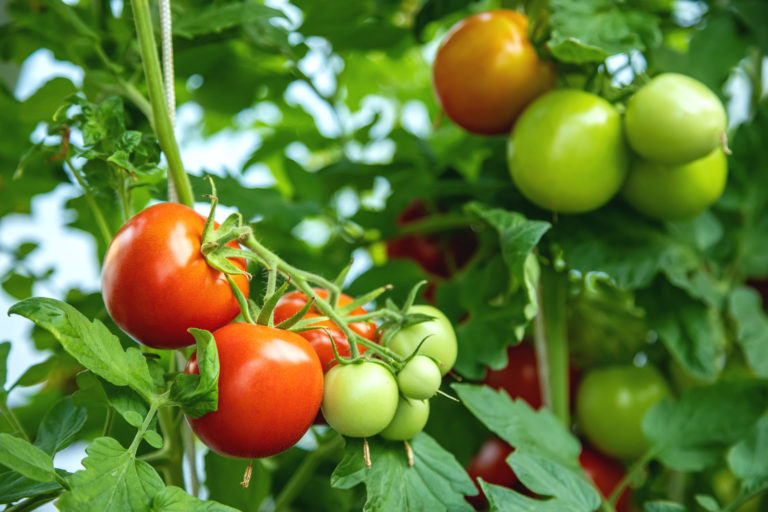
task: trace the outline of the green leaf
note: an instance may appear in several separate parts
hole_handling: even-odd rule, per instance
[[[41,482],[30,479],[23,476],[14,471],[5,470],[0,472],[0,504],[4,504],[13,503],[22,499],[36,496],[60,489],[60,485],[56,482]],[[65,472],[59,472],[64,474],[61,476],[66,476]]]
[[[72,490],[62,494],[57,504],[62,512],[75,511],[93,511],[132,512],[138,510],[149,510],[154,496],[164,488],[163,480],[148,463],[136,460],[132,454],[121,446],[115,439],[102,437],[93,441],[86,450],[87,456],[82,462],[85,468],[71,476],[69,480]]]
[[[35,122],[46,121],[50,121],[53,115],[65,99],[77,92],[76,88],[68,78],[56,77],[47,82],[30,97],[22,103],[19,112],[19,116],[22,120]]]
[[[153,497],[150,512],[236,512],[239,510],[222,504],[207,500],[205,501],[187,494],[184,490],[174,486],[170,486],[164,488]]]
[[[252,475],[249,487],[244,490],[240,484],[247,464],[245,460],[221,456],[209,450],[205,457],[205,485],[209,492],[209,497],[212,499],[245,512],[257,512],[265,498],[270,494],[272,477],[271,472],[267,467],[266,463],[260,459],[253,460]]]
[[[665,399],[652,407],[643,420],[643,431],[655,456],[666,465],[679,471],[697,471],[716,463],[724,449],[748,435],[768,405],[768,382],[751,380],[747,381],[722,381],[710,386],[690,389],[678,400]]]
[[[33,386],[46,380],[52,372],[62,368],[71,368],[77,364],[68,354],[63,353],[52,356],[40,363],[30,366],[13,385],[15,387],[19,386],[24,387]]]
[[[19,300],[31,297],[33,286],[36,280],[35,277],[26,275],[19,274],[14,272],[7,276],[2,282],[2,289],[9,295],[15,299]]]
[[[228,28],[254,22],[268,23],[269,19],[277,17],[285,18],[281,11],[252,1],[245,1],[221,5],[213,5],[199,11],[185,13],[173,21],[173,34],[188,38],[198,35],[220,32]]]
[[[0,343],[0,394],[4,393],[4,387],[6,382],[7,376],[7,360],[10,352],[11,344],[8,340],[4,342]]]
[[[67,396],[57,403],[45,416],[40,424],[35,441],[35,445],[46,453],[52,455],[69,445],[84,425],[87,419],[87,413],[85,409],[74,405],[71,397]]]
[[[455,458],[425,433],[420,433],[411,441],[414,457],[414,466],[409,466],[403,443],[383,441],[377,438],[370,440],[371,468],[366,468],[363,456],[362,440],[348,438],[344,457],[331,476],[331,486],[341,489],[349,489],[361,483],[366,484],[367,498],[363,510],[368,511],[395,510],[404,511],[444,510],[471,511],[472,507],[462,498],[466,494],[474,494],[475,488],[467,474]]]
[[[578,505],[560,500],[560,499],[539,500],[528,497],[508,488],[496,485],[490,484],[480,479],[480,485],[483,492],[486,496],[491,506],[490,510],[495,511],[538,512],[585,512],[593,509],[585,509]]]
[[[768,317],[763,309],[760,296],[755,290],[747,287],[739,287],[731,293],[729,304],[729,312],[737,327],[737,342],[742,348],[748,365],[759,376],[768,377]]]
[[[48,454],[24,440],[5,433],[0,433],[0,464],[1,464],[26,477],[41,482],[50,482],[55,480],[55,472],[52,459]]]
[[[422,37],[425,27],[431,22],[437,20],[449,14],[463,9],[472,3],[480,0],[426,0],[421,6],[415,18],[413,29],[415,35],[419,41],[424,42]]]
[[[576,467],[576,461],[581,450],[581,444],[546,407],[535,412],[523,399],[512,400],[504,390],[494,390],[489,387],[466,384],[453,384],[452,386],[468,409],[493,432],[517,449],[524,448],[529,454],[540,454],[565,466]]]
[[[91,322],[72,306],[58,300],[46,298],[30,298],[17,303],[10,308],[9,313],[26,317],[41,327],[51,332],[62,345],[64,349],[84,366],[106,380],[117,386],[129,386],[148,401],[159,400],[145,360],[140,350],[132,347],[124,351],[118,339],[98,320]]]
[[[656,501],[651,501],[645,502],[643,510],[646,512],[687,512],[686,507],[678,503],[667,501],[663,501],[660,500]]]
[[[199,374],[190,374],[182,373],[177,375],[171,388],[171,399],[183,407],[185,414],[197,418],[208,412],[218,410],[218,390],[219,364],[217,348],[214,337],[210,332],[194,328],[189,330],[197,340],[197,351],[196,355],[198,364]]]
[[[766,462],[768,458],[768,415],[761,418],[751,433],[744,439],[730,449],[727,456],[728,464],[735,475],[740,479],[754,485],[768,481],[768,466]]]
[[[694,496],[697,503],[704,509],[709,512],[720,512],[721,510],[720,505],[714,497],[707,495],[698,494]]]
[[[558,60],[575,63],[601,62],[611,55],[637,50],[641,51],[660,45],[662,37],[657,16],[646,12],[622,9],[622,4],[608,0],[554,0],[550,2],[552,33],[548,45],[552,53]]]

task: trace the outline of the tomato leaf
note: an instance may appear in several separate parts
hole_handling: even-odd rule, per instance
[[[650,444],[653,454],[666,465],[678,471],[697,471],[716,463],[725,448],[749,435],[768,405],[768,382],[750,380],[746,381],[722,381],[710,386],[691,389],[678,400],[665,399],[653,406],[646,415],[643,422],[643,432]]]
[[[687,512],[686,507],[680,504],[668,501],[663,501],[659,500],[657,501],[653,501],[645,502],[643,510],[646,512]]]
[[[760,296],[752,289],[745,287],[739,287],[732,292],[729,302],[729,311],[737,326],[737,341],[743,351],[749,367],[759,376],[768,377],[768,317],[763,309]]]
[[[493,432],[517,449],[525,448],[526,453],[537,454],[568,467],[578,467],[577,459],[581,449],[580,443],[548,409],[533,410],[523,399],[512,400],[504,390],[494,390],[487,386],[464,384],[453,384],[452,387],[469,410]]]
[[[496,485],[490,484],[480,479],[480,485],[491,506],[491,510],[510,510],[530,512],[591,512],[594,508],[588,508],[556,498],[547,500],[539,500],[528,497],[508,488]]]
[[[7,470],[0,472],[0,503],[4,504],[13,503],[25,497],[33,497],[53,491],[60,488],[59,484],[53,481],[45,482],[41,482],[27,478],[14,471]],[[66,476],[66,473],[60,471],[61,476]]]
[[[178,487],[172,486],[167,486],[153,497],[151,508],[152,512],[178,512],[182,511],[197,512],[237,512],[237,509],[212,501],[205,501],[190,495]]]
[[[11,346],[10,342],[7,341],[0,343],[0,396],[4,396],[5,393],[4,388],[7,378],[7,360],[10,352]]]
[[[752,486],[768,484],[768,466],[765,462],[768,458],[768,416],[764,415],[747,437],[731,448],[727,456],[728,465],[736,476],[747,484]]]
[[[57,403],[44,417],[38,429],[35,445],[46,453],[52,455],[69,445],[84,425],[87,419],[87,413],[85,409],[74,405],[72,398],[68,396]]]
[[[173,31],[175,35],[190,38],[200,35],[220,32],[228,28],[245,24],[256,23],[269,23],[269,19],[277,17],[284,18],[282,11],[255,2],[243,1],[222,5],[214,5],[198,11],[185,12],[173,22]]]
[[[0,433],[0,463],[28,478],[41,482],[51,482],[55,480],[55,472],[53,464],[53,460],[50,455],[26,441],[6,433]]]
[[[362,440],[348,438],[344,457],[331,476],[331,486],[341,489],[349,489],[361,483],[365,483],[367,494],[364,511],[384,511],[395,510],[406,511],[441,510],[473,510],[462,496],[475,493],[474,486],[464,470],[454,457],[425,433],[420,433],[410,442],[414,455],[414,465],[409,467],[404,444],[399,442],[387,442],[377,438],[369,441],[372,465],[370,469],[365,467]]]
[[[214,337],[210,332],[193,328],[189,330],[197,340],[197,359],[199,374],[191,374],[181,373],[177,375],[171,388],[171,399],[183,407],[184,413],[196,419],[209,411],[215,411],[218,407],[218,390],[219,362],[217,349]]]
[[[129,386],[142,396],[147,401],[161,400],[155,391],[146,361],[139,349],[132,347],[124,351],[118,339],[98,320],[91,322],[75,308],[58,300],[46,298],[30,298],[17,303],[10,308],[9,314],[17,314],[29,319],[39,326],[51,332],[68,353],[84,366],[116,386]]]

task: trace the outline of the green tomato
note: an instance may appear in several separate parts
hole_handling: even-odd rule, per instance
[[[677,165],[656,163],[646,160],[638,160],[634,162],[623,188],[623,195],[627,202],[640,212],[650,217],[661,220],[679,220],[693,217],[703,212],[720,197],[726,185],[727,171],[727,161],[722,149],[717,148],[708,155],[692,162]]]
[[[399,394],[396,380],[390,371],[380,364],[368,361],[334,366],[325,374],[322,407],[322,412],[328,424],[342,435],[350,437],[369,437],[382,431],[392,420],[398,405]]]
[[[441,383],[442,377],[439,366],[429,357],[420,354],[415,356],[409,361],[405,365],[397,375],[397,380],[400,391],[406,397],[417,400],[424,400],[433,396],[438,390]]]
[[[702,158],[711,153],[721,142],[721,137],[726,128],[726,114],[724,106],[718,97],[702,83],[688,76],[672,73],[665,73],[656,77],[637,91],[628,102],[625,119],[625,129],[629,143],[633,150],[646,159],[656,162],[670,164],[681,164]]]
[[[581,430],[589,441],[605,454],[618,458],[634,458],[639,456],[648,448],[642,430],[642,420],[646,413],[655,403],[671,395],[666,381],[654,367],[614,366],[595,370],[589,373],[583,380],[577,394],[577,416]]]
[[[578,90],[557,90],[541,96],[530,105],[516,123],[510,138],[508,161],[512,179],[525,197],[539,206],[556,212],[571,213],[584,212],[596,209],[610,200],[619,190],[627,173],[628,159],[620,116],[612,105],[598,96]]]
[[[411,400],[407,398],[401,398],[398,403],[396,412],[391,422],[380,434],[383,438],[390,440],[401,441],[409,440],[422,431],[427,422],[429,415],[429,404],[428,400]]]
[[[408,357],[415,352],[421,341],[427,339],[418,349],[418,353],[430,357],[437,362],[440,369],[441,375],[445,375],[454,365],[457,355],[457,342],[455,333],[451,324],[447,317],[438,309],[428,305],[414,305],[409,309],[409,313],[418,313],[433,317],[434,319],[405,327],[396,333],[387,343],[387,347],[403,357]]]

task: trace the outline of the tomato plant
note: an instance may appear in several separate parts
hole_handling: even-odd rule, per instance
[[[481,134],[501,134],[509,131],[518,116],[531,101],[554,85],[556,74],[552,64],[541,59],[528,38],[528,18],[515,11],[502,9],[478,14],[464,19],[451,29],[438,50],[433,67],[433,81],[437,97],[446,114],[455,122],[468,131]]]
[[[186,330],[191,327],[214,330],[231,321],[240,311],[224,274],[209,266],[200,251],[204,219],[187,206],[165,203],[149,207],[130,219],[116,234],[105,255],[102,276],[102,294],[109,314],[121,328],[139,342],[154,348],[177,348],[194,344],[194,339]],[[242,275],[233,277],[243,293],[248,296],[248,280]],[[240,260],[235,263],[244,271],[246,263]]]
[[[245,458],[263,457],[277,454],[293,446],[309,428],[318,412],[323,394],[323,373],[317,356],[306,340],[293,333],[260,325],[236,323],[224,327],[214,332],[220,363],[220,374],[218,382],[218,409],[197,418],[188,418],[191,427],[199,439],[216,452],[229,456]],[[186,366],[186,373],[199,373],[197,360],[194,354]]]

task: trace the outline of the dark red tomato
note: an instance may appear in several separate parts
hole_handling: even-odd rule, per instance
[[[350,356],[350,348],[348,340],[345,334],[330,321],[321,321],[314,325],[322,326],[323,328],[304,331],[297,333],[308,341],[317,354],[324,372],[331,368],[331,363],[335,357],[332,344],[335,343],[336,349],[340,355],[346,357]],[[366,352],[366,348],[362,345],[358,345],[358,349],[360,353]],[[304,318],[308,318],[319,316],[311,313]]]
[[[202,232],[205,220],[191,208],[176,203],[164,203],[149,207],[134,216],[120,229],[107,249],[102,274],[102,292],[107,310],[118,326],[139,342],[154,348],[178,348],[194,344],[195,340],[186,330],[192,327],[213,331],[230,322],[240,311],[225,275],[209,266],[200,251]],[[247,278],[239,274],[233,278],[246,298],[249,291]],[[235,265],[245,270],[245,260],[234,259]]]
[[[507,352],[508,360],[507,366],[499,370],[489,370],[486,375],[484,383],[495,389],[503,389],[513,398],[522,398],[535,409],[541,408],[542,403],[535,349],[527,343],[521,343],[517,345],[509,347]]]
[[[507,487],[513,487],[517,482],[517,477],[506,461],[507,457],[512,453],[513,449],[509,444],[497,438],[488,438],[467,466],[467,472],[480,493],[475,496],[468,496],[467,500],[477,509],[482,509],[487,505],[487,501],[477,483],[477,478],[481,478],[486,482]]]
[[[605,499],[610,497],[613,491],[625,475],[624,467],[616,461],[588,448],[585,445],[579,457],[579,462],[588,478],[593,482]],[[630,509],[631,495],[631,489],[626,488],[622,493],[616,505],[617,512],[628,512]]]
[[[285,295],[279,300],[273,315],[274,323],[277,324],[294,316],[306,303],[308,299],[302,292],[296,290]],[[376,327],[375,323],[369,322],[356,322],[349,325],[350,329],[366,339],[373,340],[376,332]],[[345,294],[341,294],[338,301],[338,306],[344,306],[352,302],[355,299]],[[328,291],[320,288],[313,288],[314,292],[322,299],[326,299],[328,295]],[[352,315],[363,315],[368,312],[360,306],[352,312]],[[314,305],[307,314],[322,315]]]
[[[218,409],[197,419],[187,418],[192,430],[210,448],[218,453],[232,457],[253,458],[270,456],[288,449],[300,439],[312,424],[320,408],[323,392],[323,373],[316,353],[305,339],[295,333],[265,326],[243,323],[228,325],[214,332],[220,364]],[[199,373],[196,358],[194,353],[186,368],[186,373]]]

